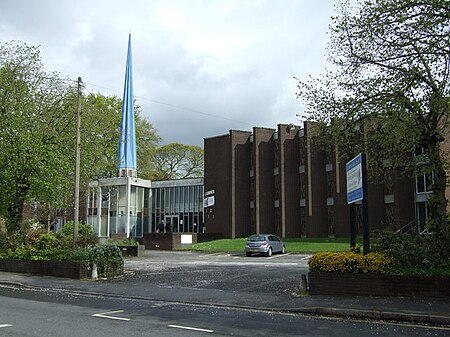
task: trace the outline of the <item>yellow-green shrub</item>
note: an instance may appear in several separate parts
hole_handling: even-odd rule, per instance
[[[352,252],[322,252],[313,255],[309,261],[309,265],[310,271],[323,272],[357,273],[375,273],[382,274],[387,273],[388,269],[392,262],[392,261],[389,257],[382,253],[371,253],[363,255]]]

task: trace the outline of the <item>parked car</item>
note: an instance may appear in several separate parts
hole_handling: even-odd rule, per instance
[[[287,251],[284,243],[278,236],[271,234],[259,234],[257,235],[252,235],[247,239],[246,244],[245,250],[246,252],[246,256],[250,256],[254,253],[265,254],[263,255],[272,256],[272,253],[279,253],[283,254]]]

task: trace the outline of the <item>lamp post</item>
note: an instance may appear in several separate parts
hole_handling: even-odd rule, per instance
[[[82,78],[78,76],[77,85],[77,115],[76,138],[76,146],[75,169],[75,177],[74,200],[74,209],[73,232],[73,246],[75,246],[77,242],[78,236],[78,229],[79,207],[79,191],[80,169],[80,153],[81,137],[80,133],[81,123],[81,98]]]

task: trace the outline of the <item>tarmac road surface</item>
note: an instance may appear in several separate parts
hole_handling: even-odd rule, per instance
[[[100,337],[125,336],[184,337],[218,336],[225,337],[272,336],[283,337],[294,336],[351,337],[370,336],[393,337],[422,337],[433,336],[440,337],[449,336],[450,329],[442,327],[431,327],[394,323],[362,321],[320,317],[311,317],[294,314],[237,308],[230,308],[138,299],[117,298],[92,294],[77,294],[61,291],[50,291],[43,289],[19,289],[0,287],[0,336],[20,336],[37,337],[46,336],[69,337],[83,336]]]
[[[308,268],[307,263],[310,255],[284,254],[277,254],[270,257],[255,255],[247,258],[244,253],[236,253],[232,254],[224,253],[175,252],[161,251],[146,251],[146,258],[134,258],[125,260],[125,268],[128,272],[127,276],[135,281],[141,281],[160,287],[208,289],[278,294],[289,293],[299,287],[301,275],[307,273]]]

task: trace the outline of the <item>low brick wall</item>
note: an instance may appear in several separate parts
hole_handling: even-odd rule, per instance
[[[81,262],[53,261],[37,261],[29,260],[7,259],[0,259],[0,271],[22,273],[35,274],[59,277],[78,279],[90,277],[90,272],[86,264]]]
[[[143,245],[132,245],[128,246],[119,246],[120,251],[121,249],[122,255],[123,256],[143,256],[145,251],[145,246]]]
[[[172,250],[182,246],[182,235],[191,235],[192,239],[192,243],[197,243],[197,233],[149,233],[144,235],[142,242],[145,246],[145,249],[152,250]]]
[[[219,233],[146,233],[140,241],[144,246],[145,244],[145,249],[152,250],[172,250],[180,247],[184,245],[182,242],[182,236],[192,236],[192,244],[200,242],[204,242],[223,238],[223,235]]]
[[[312,295],[358,295],[381,296],[413,296],[450,298],[450,277],[438,277],[416,276],[369,274],[357,274],[308,272],[309,293]]]

